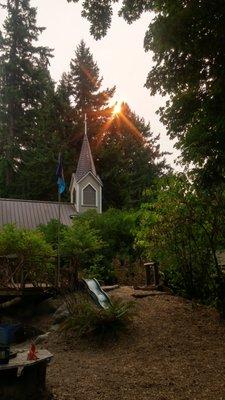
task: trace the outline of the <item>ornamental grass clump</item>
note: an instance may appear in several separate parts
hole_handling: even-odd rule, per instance
[[[131,323],[134,312],[133,306],[133,302],[123,302],[119,300],[113,301],[111,305],[108,309],[100,309],[83,294],[69,294],[65,299],[69,313],[67,320],[63,323],[61,328],[64,333],[73,333],[78,337],[94,337],[100,340],[108,338],[111,339],[116,339],[123,332],[127,330],[130,323]]]

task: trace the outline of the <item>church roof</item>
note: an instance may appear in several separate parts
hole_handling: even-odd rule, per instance
[[[77,181],[79,180],[89,172],[92,172],[93,175],[96,176],[96,171],[91,151],[89,142],[86,131],[84,135],[84,136],[81,150],[79,159],[75,176]]]
[[[59,211],[59,206],[57,202],[33,201],[29,200],[11,199],[6,199],[0,198],[0,227],[6,224],[15,224],[17,227],[29,229],[33,229],[37,228],[41,224],[46,224],[53,219],[58,219]],[[72,221],[71,216],[77,215],[77,213],[73,204],[67,203],[61,203],[60,208],[61,206],[60,219],[62,224],[67,225],[71,225]]]

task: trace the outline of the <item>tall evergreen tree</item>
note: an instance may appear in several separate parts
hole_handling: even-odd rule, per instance
[[[35,45],[41,32],[45,29],[36,26],[36,9],[30,6],[29,0],[7,0],[7,4],[3,6],[7,12],[7,16],[0,34],[0,196],[11,196],[18,195],[17,190],[17,179],[19,176],[20,169],[24,162],[26,153],[34,140],[38,119],[38,115],[46,96],[50,82],[50,77],[47,68],[51,53],[49,48]]]
[[[149,125],[145,123],[144,119],[140,118],[133,112],[132,112],[127,104],[123,103],[121,107],[121,111],[112,120],[107,130],[99,140],[99,146],[97,149],[96,159],[98,166],[99,173],[103,181],[104,187],[103,196],[104,208],[113,207],[128,209],[138,207],[141,202],[144,190],[154,184],[154,180],[166,172],[167,166],[157,143],[158,137],[154,138]]]
[[[51,200],[57,200],[57,188],[55,176],[55,171],[59,150],[63,156],[64,177],[68,187],[72,172],[74,172],[74,168],[77,159],[76,155],[78,152],[77,146],[74,146],[74,134],[76,133],[77,125],[70,99],[70,93],[66,74],[63,74],[56,91],[53,83],[50,82],[45,98],[42,105],[37,112],[37,120],[35,136],[33,141],[25,155],[25,161],[21,167],[20,171],[19,182],[17,182],[17,187],[23,195],[30,199]],[[63,199],[68,200],[68,190],[62,196]]]
[[[85,113],[89,114],[93,114],[95,112],[99,112],[107,106],[109,101],[112,97],[115,91],[115,87],[111,89],[101,90],[102,81],[103,79],[100,75],[99,69],[97,64],[94,60],[89,48],[88,48],[82,39],[75,52],[75,58],[71,60],[70,65],[70,71],[69,75],[71,88],[71,93],[73,97],[75,104],[75,109],[83,114]]]
[[[70,64],[70,70],[68,74],[64,74],[58,89],[58,95],[66,98],[65,109],[67,114],[63,118],[63,123],[74,122],[70,132],[66,133],[64,150],[68,163],[65,167],[66,174],[71,167],[76,165],[80,150],[84,129],[84,113],[88,115],[88,133],[95,162],[104,186],[103,195],[104,209],[110,206],[122,208],[136,207],[140,202],[143,190],[153,182],[154,178],[162,173],[164,166],[164,161],[160,161],[161,154],[148,125],[131,111],[127,105],[123,104],[121,115],[112,117],[112,109],[108,104],[114,93],[115,88],[103,90],[101,88],[102,82],[97,65],[89,49],[82,40],[76,49],[75,57]],[[74,163],[74,153],[76,158]]]
[[[72,173],[76,167],[79,155],[84,132],[84,117],[87,113],[88,121],[88,134],[92,149],[95,147],[95,140],[101,128],[109,117],[111,109],[108,104],[114,94],[115,88],[102,90],[102,80],[99,69],[90,50],[82,40],[75,50],[75,57],[71,60],[69,72],[63,74],[56,93],[57,97],[57,103],[56,116],[58,123],[58,128],[61,139],[61,148],[64,155],[64,167],[65,175],[70,179]]]
[[[181,150],[184,162],[188,165],[194,163],[199,177],[209,188],[221,183],[225,184],[225,102],[224,98],[225,84],[224,76],[225,64],[225,0],[212,0],[208,1],[198,0],[148,0],[122,0],[119,13],[129,24],[139,19],[143,12],[154,13],[155,17],[150,22],[144,41],[145,51],[153,51],[155,64],[149,74],[147,80],[146,85],[153,95],[157,92],[163,95],[168,94],[170,98],[165,107],[160,110],[162,120],[167,127],[170,137],[177,140],[177,147]],[[111,23],[113,12],[113,4],[120,0],[106,0],[102,2],[95,0],[86,0],[82,2],[83,9],[82,13],[91,23],[91,32],[97,40],[105,35]],[[67,0],[75,2],[79,0]]]
[[[68,82],[69,80],[71,98],[74,110],[74,118],[77,124],[77,130],[80,131],[75,138],[75,142],[80,139],[83,133],[83,128],[84,114],[86,113],[88,118],[89,134],[89,139],[93,140],[99,130],[101,125],[105,122],[109,115],[109,111],[110,109],[108,105],[113,96],[115,91],[115,87],[102,90],[102,77],[100,77],[100,72],[97,64],[94,60],[93,56],[90,50],[82,40],[75,50],[75,58],[72,59],[70,63],[70,70],[68,74]]]
[[[57,101],[53,82],[49,87],[41,106],[36,111],[36,126],[32,128],[33,130],[34,136],[32,140],[23,155],[23,159],[20,163],[20,168],[17,176],[15,192],[17,197],[21,197],[26,199],[57,200],[57,189],[55,172],[58,154],[60,148],[61,138],[58,131],[58,123],[59,119],[56,114],[57,105]]]

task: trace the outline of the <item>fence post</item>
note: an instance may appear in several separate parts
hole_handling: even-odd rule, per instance
[[[156,287],[159,283],[159,264],[156,262],[151,261],[151,262],[144,263],[145,270],[146,274],[146,284],[147,286],[152,284],[153,282]]]
[[[154,268],[154,285],[157,286],[159,285],[159,264],[160,263],[156,262],[154,264],[153,270]]]
[[[146,276],[146,285],[149,286],[152,282],[152,262],[147,262],[149,263],[144,263],[145,270]]]

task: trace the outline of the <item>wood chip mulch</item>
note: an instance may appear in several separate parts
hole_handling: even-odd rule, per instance
[[[53,332],[49,338],[47,348],[54,354],[54,360],[48,368],[47,377],[47,383],[54,400],[137,400],[225,400],[225,326],[221,324],[216,311],[211,309],[171,295],[157,296],[136,299],[132,298],[133,289],[126,287],[115,290],[112,296],[135,301],[136,305],[136,314],[129,332],[116,343],[105,343],[101,346],[93,342],[71,340],[67,341]]]

